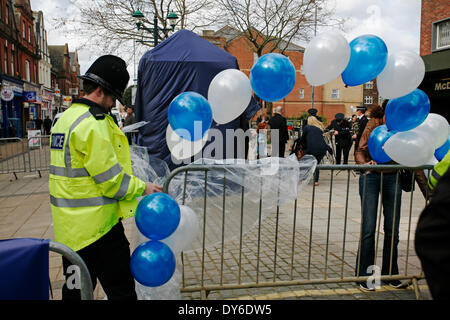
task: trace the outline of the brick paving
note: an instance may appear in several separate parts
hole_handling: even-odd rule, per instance
[[[345,202],[347,173],[341,172],[333,177],[333,194],[329,211],[330,172],[322,172],[320,184],[315,191],[315,203],[312,222],[313,228],[310,233],[312,188],[311,184],[300,190],[294,229],[294,202],[281,206],[278,216],[273,210],[264,214],[260,231],[256,205],[249,201],[245,203],[250,218],[243,219],[242,241],[240,230],[240,213],[228,216],[224,231],[228,234],[223,245],[223,264],[222,259],[221,225],[222,217],[221,212],[208,211],[206,231],[205,261],[203,277],[204,284],[232,284],[252,282],[265,282],[297,280],[338,278],[353,275],[359,236],[360,208],[356,177],[351,174],[347,219],[345,219]],[[11,238],[30,237],[54,239],[48,192],[48,172],[44,171],[41,178],[33,173],[19,173],[17,181],[9,174],[0,174],[0,238]],[[399,291],[385,286],[375,292],[365,293],[350,282],[336,283],[308,284],[208,291],[208,299],[350,299],[354,300],[379,299],[409,300],[416,298],[412,286]],[[420,192],[415,192],[410,218],[409,206],[411,193],[404,193],[400,230],[399,261],[400,273],[416,274],[420,273],[420,264],[414,252],[413,239],[416,222],[424,204]],[[202,244],[200,234],[183,256],[186,287],[200,284],[202,277]],[[60,299],[63,278],[60,254],[50,252],[50,279],[53,290],[53,299]],[[134,218],[123,222],[133,250],[137,238]],[[200,299],[200,292],[181,292],[181,299]],[[430,299],[425,280],[419,280],[423,299]],[[104,299],[104,293],[99,284],[94,293],[95,299]],[[377,263],[381,263],[382,229],[379,238]],[[198,211],[201,231],[203,227],[202,210]],[[311,260],[307,257],[311,249]],[[275,256],[275,241],[277,252]]]

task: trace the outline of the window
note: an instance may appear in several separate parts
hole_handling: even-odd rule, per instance
[[[302,87],[299,91],[299,95],[300,99],[303,99],[304,97],[304,90]]]
[[[365,96],[364,99],[364,104],[372,104],[373,102],[373,97],[371,96]]]
[[[28,30],[28,42],[32,43],[31,42],[31,27],[29,27]]]
[[[339,89],[332,89],[332,91],[331,98],[334,99],[339,99]]]
[[[450,47],[450,20],[447,20],[436,24],[436,49],[440,49],[448,47]]]
[[[30,82],[30,63],[27,59],[25,62],[26,76],[26,80]]]
[[[8,49],[6,45],[4,48],[4,71],[6,75],[8,72]]]
[[[23,27],[22,25],[23,29],[23,39],[26,39],[26,29],[25,22],[23,22]]]
[[[365,84],[365,89],[373,89],[373,81],[370,81]]]
[[[7,4],[5,12],[6,23],[9,24],[9,7]]]
[[[14,65],[15,57],[15,53],[13,49],[11,52],[11,73],[14,77],[15,75],[15,70]]]

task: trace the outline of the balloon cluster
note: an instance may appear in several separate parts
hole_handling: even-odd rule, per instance
[[[316,86],[322,85],[340,76],[347,86],[358,86],[376,78],[379,93],[382,97],[390,99],[386,107],[385,114],[386,124],[378,127],[371,133],[368,143],[369,149],[372,159],[379,163],[385,163],[393,160],[400,164],[413,167],[440,161],[450,148],[449,125],[445,118],[437,114],[430,113],[430,102],[428,96],[421,90],[417,88],[424,78],[425,72],[425,66],[421,57],[416,53],[408,51],[401,51],[388,54],[387,46],[382,39],[374,35],[362,35],[354,39],[350,43],[339,33],[335,31],[319,35],[310,42],[305,50],[303,64],[303,68],[306,79],[311,85]]]
[[[175,255],[178,254],[188,246],[194,239],[198,231],[198,222],[197,217],[194,211],[188,207],[184,206],[179,206],[173,198],[164,193],[155,193],[146,196],[140,201],[136,210],[135,222],[140,232],[150,240],[141,244],[134,250],[130,260],[130,269],[135,279],[140,283],[146,286],[153,287],[160,286],[169,281],[175,272],[176,262]]]
[[[242,72],[236,69],[226,69],[217,74],[212,80],[208,89],[208,99],[195,92],[184,92],[174,98],[169,106],[168,113],[169,124],[166,131],[166,141],[172,155],[179,160],[190,158],[202,150],[208,139],[208,133],[213,120],[218,124],[225,124],[239,117],[249,105],[253,91],[262,99],[266,101],[277,101],[288,95],[293,89],[296,78],[296,73],[294,65],[286,56],[276,53],[271,53],[262,56],[252,68],[250,74],[250,79]]]

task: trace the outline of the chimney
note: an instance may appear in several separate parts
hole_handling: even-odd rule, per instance
[[[213,30],[204,30],[202,31],[203,33],[203,37],[214,37],[214,35],[215,31]]]

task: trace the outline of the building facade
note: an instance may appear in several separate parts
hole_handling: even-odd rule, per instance
[[[44,22],[44,16],[42,11],[37,12],[33,12],[35,20],[35,32],[38,54],[40,58],[38,62],[38,83],[40,86],[41,108],[41,119],[48,117],[52,120],[52,115],[55,107],[54,104],[54,89],[52,89],[51,74],[51,64],[50,55],[48,50],[47,33]]]
[[[450,122],[450,110],[448,102],[450,98],[450,2],[447,0],[422,0],[422,7],[420,33],[420,54],[425,64],[425,76],[419,87],[430,97],[431,108],[430,112],[437,113],[443,116]]]
[[[21,136],[22,132],[22,123],[23,85],[24,83],[19,75],[19,47],[20,49],[19,32],[16,22],[15,9],[13,2],[10,0],[0,0],[0,50],[1,90],[0,137],[3,138]]]
[[[272,103],[273,106],[283,106],[283,115],[286,117],[300,117],[302,113],[313,107],[317,109],[319,114],[325,116],[328,123],[333,120],[336,113],[343,113],[347,116],[351,116],[352,108],[364,103],[363,92],[363,86],[351,87],[345,88],[343,83],[340,77],[322,86],[314,87],[314,98],[313,95],[313,88],[307,81],[302,72],[304,48],[293,43],[287,44],[281,40],[280,47],[285,49],[283,54],[287,56],[294,65],[296,72],[296,82],[294,87],[290,94],[280,101]],[[204,30],[202,36],[205,39],[221,48],[237,58],[240,70],[249,76],[252,67],[259,57],[252,48],[252,44],[237,30],[229,26],[227,26],[217,31],[209,30]],[[255,118],[262,113],[271,115],[271,111],[268,107],[267,110],[263,110],[255,115]],[[269,47],[262,52],[265,54],[271,51]],[[272,52],[281,52],[278,48]]]
[[[63,111],[70,106],[71,102],[69,99],[72,86],[72,72],[70,66],[71,65],[68,45],[67,43],[64,45],[52,45],[48,46],[51,60],[52,67],[52,71],[55,75],[55,101],[58,113]]]
[[[450,98],[450,1],[446,0],[422,0],[421,17],[420,52],[425,64],[425,76],[419,88],[426,92],[430,99],[431,107],[431,112],[440,114],[445,117],[450,123],[450,110],[448,102]]]

